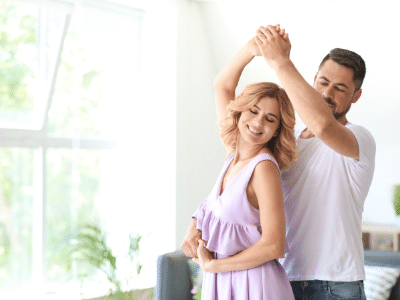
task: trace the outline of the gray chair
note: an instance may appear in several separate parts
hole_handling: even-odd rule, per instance
[[[157,262],[157,284],[155,288],[155,300],[191,300],[192,298],[191,290],[198,274],[199,270],[194,267],[194,266],[184,254],[183,251],[177,251],[159,256]],[[400,268],[400,252],[364,250],[365,265],[389,267]],[[399,278],[392,290],[389,300],[400,300],[400,278]]]
[[[189,258],[185,256],[183,251],[177,251],[175,252],[169,253],[159,256],[157,260],[157,283],[155,288],[154,299],[157,300],[192,300],[191,290],[193,285],[190,276],[190,268],[188,262]]]
[[[364,264],[367,265],[374,266],[389,267],[396,268],[400,269],[400,252],[386,251],[382,251],[364,250]],[[396,283],[392,289],[390,296],[388,300],[400,300],[400,278],[398,278]]]

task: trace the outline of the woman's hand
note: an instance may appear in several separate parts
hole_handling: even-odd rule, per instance
[[[281,31],[277,31],[274,26],[270,25],[266,27],[261,26],[257,31],[255,39],[256,44],[257,44],[262,55],[269,65],[274,69],[280,65],[283,64],[289,60],[289,58],[291,47],[290,41],[286,32],[282,37],[280,34]]]
[[[181,246],[186,256],[189,257],[194,258],[192,257],[197,257],[198,240],[202,238],[202,232],[196,228],[197,226],[197,220],[193,219],[190,224],[186,235],[183,242],[182,242]]]
[[[246,45],[247,49],[247,50],[251,55],[256,56],[262,56],[262,54],[255,40],[256,36],[253,37],[253,38],[248,41]]]
[[[262,54],[259,47],[256,42],[256,36],[255,36],[247,42],[246,47],[247,45],[247,50],[251,55],[256,56],[262,56]],[[289,38],[287,37],[289,36],[285,33],[285,29],[281,29],[280,26],[280,24],[277,24],[273,27],[275,27],[277,32],[285,39]],[[257,31],[256,32],[257,34]]]
[[[212,253],[205,246],[205,241],[201,240],[198,240],[199,244],[197,251],[197,254],[198,258],[193,258],[193,261],[200,265],[200,266],[205,272],[214,273],[216,272],[213,267],[213,263],[214,259]]]
[[[285,29],[281,29],[280,26],[280,24],[278,24],[274,26],[276,29],[276,30],[282,37],[283,38],[287,41],[289,41],[288,36],[288,35],[285,31]]]

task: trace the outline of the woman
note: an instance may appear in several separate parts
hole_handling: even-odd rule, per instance
[[[220,134],[228,154],[224,166],[210,195],[200,206],[193,216],[197,221],[197,228],[202,234],[197,251],[197,258],[193,259],[204,269],[202,292],[202,299],[224,299],[253,300],[294,299],[292,290],[286,274],[277,259],[284,256],[287,249],[285,245],[285,214],[279,169],[284,170],[295,160],[296,150],[294,131],[294,111],[285,91],[275,84],[263,82],[249,85],[235,98],[235,91],[242,71],[255,55],[261,55],[253,38],[246,45],[218,75],[214,85],[215,89],[218,114],[221,128]],[[284,29],[280,33],[285,36]]]

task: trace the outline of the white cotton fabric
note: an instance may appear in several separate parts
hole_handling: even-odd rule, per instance
[[[374,171],[376,146],[373,138],[369,131],[358,125],[347,123],[346,127],[352,131],[358,141],[360,157],[358,161],[352,158],[346,157],[334,151],[317,138],[301,139],[300,135],[303,130],[296,132],[297,143],[299,150],[299,158],[288,171],[282,172],[282,184],[285,201],[287,242],[290,250],[286,257],[280,260],[288,276],[290,281],[307,280],[352,281],[365,279],[361,223],[364,203],[372,180]]]
[[[386,267],[369,266],[365,266],[366,278],[364,282],[365,292],[367,300],[386,300],[389,298],[391,291],[397,280],[400,274],[400,270],[398,269]]]

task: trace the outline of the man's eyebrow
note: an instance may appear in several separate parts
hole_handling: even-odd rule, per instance
[[[341,86],[346,88],[349,89],[349,88],[346,84],[342,83],[335,83],[337,86]],[[326,81],[330,82],[331,81],[327,78],[323,76],[320,77],[320,78]]]
[[[268,113],[266,114],[276,118],[277,120],[278,118],[278,117],[272,113]],[[262,110],[256,105],[253,106],[255,107],[259,110]]]

